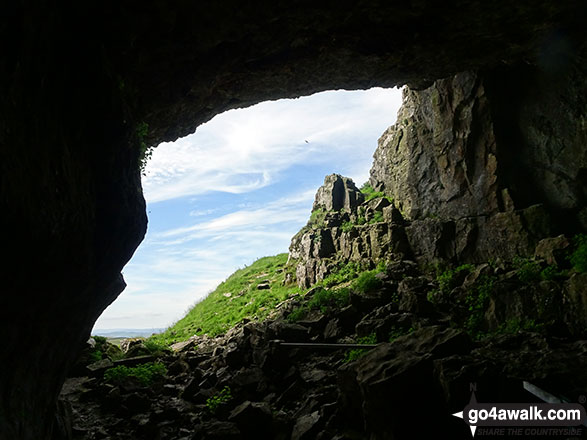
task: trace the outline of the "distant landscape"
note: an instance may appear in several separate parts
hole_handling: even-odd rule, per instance
[[[94,330],[91,334],[98,336],[103,336],[109,338],[120,338],[143,337],[148,337],[155,333],[159,333],[165,330],[165,328],[157,328],[135,329],[130,329],[126,328],[124,329],[114,329]]]

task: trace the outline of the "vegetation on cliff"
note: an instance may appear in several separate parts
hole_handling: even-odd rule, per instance
[[[249,266],[238,270],[230,276],[202,301],[194,305],[192,309],[183,318],[159,335],[154,335],[151,339],[169,344],[187,339],[195,334],[202,335],[216,336],[224,333],[233,326],[245,318],[263,320],[272,312],[277,304],[299,291],[296,285],[284,283],[287,275],[286,266],[288,255],[283,253],[275,256],[260,258]]]

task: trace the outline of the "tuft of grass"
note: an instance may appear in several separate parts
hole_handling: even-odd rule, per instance
[[[519,280],[525,283],[528,283],[540,280],[541,278],[541,267],[539,263],[533,260],[524,258],[516,258],[513,263],[516,268],[516,270]]]
[[[390,198],[386,197],[383,191],[375,191],[372,187],[367,181],[366,183],[362,185],[360,189],[361,193],[363,193],[365,197],[365,202],[369,201],[373,199],[381,197],[385,197],[389,199],[391,202]]]
[[[375,269],[370,271],[366,271],[360,274],[358,278],[352,283],[352,288],[357,291],[362,293],[366,293],[370,291],[376,290],[382,286],[382,281],[375,276],[381,270]]]
[[[319,208],[311,212],[310,218],[308,224],[315,228],[320,228],[324,227],[325,224],[326,212],[323,208]]]
[[[470,264],[465,264],[459,266],[454,269],[448,269],[442,272],[437,269],[437,276],[436,278],[439,286],[439,290],[443,293],[448,293],[457,286],[455,284],[457,277],[456,277],[459,273],[464,272],[469,273],[474,270],[474,266]]]
[[[231,390],[229,386],[225,386],[220,392],[213,396],[207,399],[206,404],[209,411],[214,414],[217,412],[220,407],[226,405],[232,398]]]
[[[323,279],[321,283],[324,287],[329,287],[347,282],[352,280],[358,277],[361,270],[361,265],[357,262],[349,262],[347,263],[339,263],[332,273]]]
[[[278,303],[286,299],[292,294],[298,291],[297,285],[282,285],[286,273],[287,253],[271,257],[266,257],[259,259],[249,266],[238,270],[229,277],[204,299],[187,312],[186,316],[162,333],[153,336],[148,339],[166,345],[185,340],[197,333],[215,336],[222,334],[245,318],[262,320],[266,318]],[[258,282],[265,279],[269,280],[271,289],[257,290]]]
[[[356,360],[360,358],[365,355],[368,351],[368,349],[356,348],[358,349],[353,349],[348,352],[345,357],[344,362],[348,363]],[[370,335],[360,338],[357,341],[358,344],[377,344],[377,338],[375,333],[371,333]]]
[[[379,211],[376,211],[374,214],[373,218],[369,221],[369,224],[372,224],[382,222],[384,221],[383,213]]]
[[[349,232],[353,229],[355,225],[350,221],[346,221],[342,223],[341,228],[343,232]]]
[[[318,289],[306,305],[311,309],[321,310],[324,314],[329,309],[338,308],[342,308],[350,303],[350,292],[348,288],[330,289],[318,288]]]
[[[152,362],[139,365],[135,367],[127,367],[123,365],[111,368],[104,372],[104,378],[106,382],[117,384],[124,383],[128,378],[133,377],[137,379],[142,386],[150,386],[158,379],[164,377],[167,373],[166,367],[161,362]]]
[[[501,334],[514,334],[520,331],[542,332],[544,329],[544,324],[538,323],[532,319],[524,319],[515,318],[507,320],[504,324],[503,322],[496,331],[496,333]]]
[[[570,256],[569,259],[574,269],[579,272],[583,273],[587,272],[587,234],[578,234],[573,238],[573,242],[575,246],[575,249]]]
[[[307,309],[303,307],[295,308],[292,312],[291,311],[287,317],[288,321],[292,322],[296,322],[301,320],[305,318],[307,314]]]
[[[472,290],[470,291],[465,299],[469,312],[469,316],[465,324],[465,328],[473,338],[480,339],[482,335],[484,320],[484,315],[489,303],[489,301],[494,289],[494,278],[487,276],[483,276]]]

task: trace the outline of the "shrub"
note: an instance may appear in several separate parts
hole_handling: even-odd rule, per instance
[[[357,277],[361,269],[359,263],[353,262],[349,262],[345,264],[339,263],[336,269],[322,281],[322,286],[329,287],[349,281]]]
[[[376,211],[374,214],[373,218],[369,221],[369,224],[372,224],[382,222],[384,221],[383,214],[381,211]]]
[[[453,269],[449,269],[441,272],[437,269],[438,274],[437,275],[437,281],[439,285],[439,288],[442,293],[449,293],[452,289],[456,287],[455,283],[457,279],[456,275],[460,274],[462,272],[470,273],[474,268],[474,266],[469,264],[465,264]]]
[[[541,332],[544,328],[544,324],[540,323],[536,323],[534,319],[524,319],[514,318],[508,320],[504,323],[500,325],[496,332],[497,333],[514,334],[522,331]]]
[[[382,281],[376,277],[377,269],[372,271],[367,271],[360,274],[358,278],[354,281],[352,285],[353,289],[359,292],[364,293],[375,290],[381,287]]]
[[[363,356],[367,353],[368,349],[356,348],[358,349],[353,349],[348,352],[345,357],[344,362],[351,362],[357,360]],[[376,333],[371,333],[370,335],[360,338],[357,341],[358,344],[376,344],[377,342]]]
[[[169,351],[169,347],[164,343],[160,341],[152,339],[147,339],[143,341],[145,347],[151,354],[155,356],[159,356]]]
[[[326,215],[326,211],[322,208],[317,208],[316,210],[312,211],[309,222],[312,226],[319,228],[324,226],[325,219]]]
[[[392,326],[392,327],[389,334],[389,342],[392,342],[399,337],[404,335],[409,334],[415,331],[416,330],[412,327],[406,330],[402,328],[399,328],[395,326]]]
[[[135,367],[127,367],[123,365],[112,368],[105,371],[104,376],[105,381],[108,382],[118,384],[122,383],[130,377],[135,377],[142,386],[150,386],[154,381],[163,377],[167,374],[167,370],[163,364],[159,362],[152,362],[139,365]]]
[[[478,283],[469,293],[465,299],[469,312],[469,316],[465,325],[466,328],[473,337],[477,339],[480,338],[483,325],[484,314],[489,302],[489,300],[494,288],[494,279],[487,276],[482,276]]]
[[[385,197],[384,193],[380,191],[375,191],[372,187],[367,181],[366,183],[362,185],[360,189],[361,193],[363,193],[365,197],[365,201],[369,201],[376,198],[381,197]]]
[[[575,248],[574,252],[570,255],[570,261],[574,268],[579,272],[583,273],[587,272],[587,234],[580,234],[575,236],[573,240]]]
[[[210,412],[216,413],[220,407],[228,403],[232,398],[231,390],[229,386],[225,386],[220,392],[213,396],[207,399],[206,405]]]
[[[300,320],[304,319],[307,313],[306,309],[302,307],[301,307],[294,309],[287,317],[287,319],[291,322],[296,322]]]
[[[535,261],[529,259],[519,258],[514,259],[514,265],[517,269],[517,272],[519,280],[526,283],[536,281],[541,278],[541,268],[539,263]]]
[[[350,221],[345,221],[341,226],[342,231],[345,232],[349,232],[354,228],[354,224]]]
[[[335,289],[330,289],[318,288],[308,303],[308,307],[312,309],[318,309],[325,313],[330,308],[339,307],[343,307],[349,304],[350,300],[350,292],[347,288]]]

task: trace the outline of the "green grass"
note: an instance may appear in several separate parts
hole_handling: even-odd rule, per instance
[[[324,278],[321,284],[325,287],[329,287],[347,282],[352,280],[358,277],[361,271],[361,265],[357,262],[349,262],[345,264],[339,263],[337,267],[333,270],[331,274]]]
[[[108,369],[104,373],[104,378],[106,382],[117,384],[121,384],[128,380],[131,376],[137,379],[142,386],[149,386],[158,379],[164,377],[167,373],[166,367],[162,363],[156,362],[152,362],[139,365],[135,367],[127,367],[123,365]]]
[[[355,225],[350,221],[346,221],[342,223],[341,228],[343,232],[349,232],[353,229]]]
[[[489,276],[482,276],[474,287],[469,292],[465,300],[467,306],[468,306],[469,315],[464,327],[474,339],[480,339],[483,335],[484,318],[485,312],[489,304],[489,301],[494,289],[495,279]]]
[[[308,224],[315,228],[320,228],[324,227],[326,215],[327,212],[322,208],[319,208],[311,212],[311,215]]]
[[[370,291],[376,290],[382,286],[382,281],[376,277],[377,272],[378,273],[382,271],[378,269],[375,269],[370,271],[366,271],[360,274],[356,280],[352,284],[352,288],[356,291],[362,293],[366,293]]]
[[[372,187],[367,181],[366,183],[362,185],[360,189],[361,193],[363,193],[365,197],[365,202],[369,201],[376,198],[383,197],[387,198],[389,201],[393,201],[388,197],[386,197],[384,193],[381,191],[375,191]]]
[[[541,267],[539,263],[531,259],[523,258],[517,258],[514,259],[513,263],[517,273],[519,280],[525,283],[528,283],[540,280],[541,278]]]
[[[574,237],[573,241],[575,248],[569,259],[574,268],[579,272],[583,273],[587,272],[587,234],[579,234]]]
[[[438,270],[437,276],[437,280],[439,288],[442,293],[448,293],[456,287],[455,282],[457,278],[456,277],[459,273],[464,272],[470,273],[474,268],[474,266],[469,264],[465,264],[452,269],[448,269],[441,272]]]
[[[232,400],[231,390],[229,386],[225,386],[220,392],[211,397],[207,399],[206,404],[207,408],[211,413],[215,414],[221,406],[225,405]]]
[[[348,352],[345,357],[344,362],[348,363],[356,360],[360,358],[366,354],[369,349],[356,348],[358,349],[353,349]],[[360,338],[358,338],[357,343],[360,344],[377,344],[377,338],[375,333],[371,333],[370,335]]]
[[[334,308],[342,308],[350,303],[350,292],[348,288],[330,289],[318,288],[307,304],[310,309],[320,310],[324,312]]]
[[[264,320],[277,304],[299,290],[295,285],[282,285],[286,271],[287,254],[283,253],[276,256],[261,258],[249,266],[236,271],[203,300],[195,305],[184,317],[164,332],[153,336],[148,340],[167,345],[187,339],[195,334],[206,334],[214,336],[224,333],[230,328],[245,318]],[[257,290],[257,285],[268,279],[270,283],[270,289],[264,290]]]

